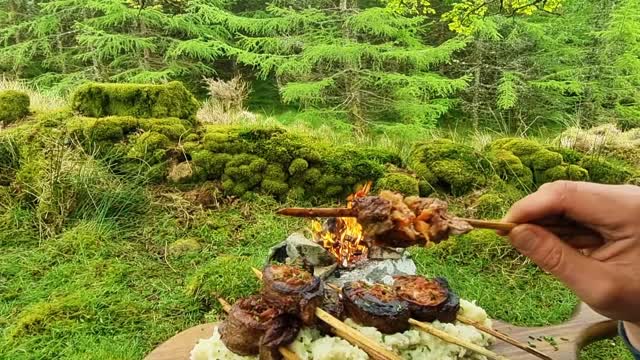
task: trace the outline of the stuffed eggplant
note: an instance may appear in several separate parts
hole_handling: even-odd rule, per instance
[[[377,284],[371,285],[361,281],[357,281],[346,284],[342,290],[342,294],[346,316],[347,316],[359,324],[366,326],[373,326],[383,333],[390,334],[404,331],[408,329],[409,325],[410,310],[406,302],[398,298],[393,288],[382,284]]]
[[[431,322],[437,320],[441,322],[451,322],[455,321],[460,305],[458,296],[451,291],[446,280],[443,278],[427,279],[420,276],[395,276],[394,288],[398,297],[407,302],[411,313],[411,317],[417,320]]]
[[[266,302],[281,309],[288,314],[294,315],[299,317],[305,325],[312,325],[315,321],[315,309],[322,304],[323,298],[323,286],[321,280],[310,273],[306,271],[296,267],[285,265],[268,265],[263,270],[263,281],[262,296]]]

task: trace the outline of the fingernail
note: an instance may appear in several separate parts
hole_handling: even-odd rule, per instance
[[[535,231],[530,227],[526,225],[521,225],[516,227],[510,232],[509,237],[511,239],[512,245],[522,252],[528,252],[536,248],[539,237]]]

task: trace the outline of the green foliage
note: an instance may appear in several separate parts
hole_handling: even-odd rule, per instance
[[[5,186],[10,184],[14,177],[16,172],[20,165],[20,150],[16,140],[9,136],[0,136],[0,186]]]
[[[494,170],[498,175],[502,179],[519,187],[527,189],[533,187],[533,174],[530,168],[524,165],[520,159],[509,150],[498,149],[488,152],[487,156]]]
[[[462,144],[458,144],[446,139],[438,139],[416,144],[412,153],[410,163],[411,169],[415,171],[420,181],[420,193],[427,196],[433,189],[455,195],[461,195],[467,193],[475,188],[483,186],[486,182],[484,170],[488,168],[488,162],[483,156],[470,147]]]
[[[162,118],[173,117],[190,120],[194,119],[198,107],[198,103],[191,93],[179,82],[172,82],[165,85],[110,84],[87,83],[81,86],[72,94],[71,103],[73,109],[86,116],[93,117],[118,116],[133,116],[139,118]]]
[[[25,117],[25,116],[29,114],[30,99],[28,95],[24,93],[12,90],[2,90],[0,93],[0,123],[8,124]]]
[[[346,11],[327,4],[327,8],[298,10],[269,7],[265,18],[260,20],[235,18],[229,25],[243,35],[239,43],[238,62],[258,68],[260,78],[275,75],[281,85],[280,93],[284,102],[298,104],[307,108],[312,107],[333,108],[345,113],[355,124],[362,126],[366,118],[385,118],[431,126],[454,105],[453,96],[467,86],[468,77],[449,78],[431,71],[433,67],[450,62],[454,53],[464,48],[466,41],[456,38],[434,47],[423,44],[420,39],[424,32],[420,25],[422,20],[376,7]]]

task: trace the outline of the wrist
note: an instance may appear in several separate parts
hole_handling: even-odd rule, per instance
[[[626,322],[623,322],[625,329],[626,334],[628,339],[630,343],[635,349],[640,350],[640,323],[636,323],[628,322],[624,321]]]

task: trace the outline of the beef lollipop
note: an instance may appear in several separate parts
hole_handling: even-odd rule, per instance
[[[373,326],[383,333],[390,334],[405,331],[410,327],[408,322],[410,315],[408,304],[404,301],[398,298],[393,288],[382,284],[378,284],[370,285],[362,281],[357,281],[346,284],[343,288],[342,293],[346,315],[359,324],[366,326]]]
[[[315,310],[323,302],[323,288],[321,280],[310,273],[299,268],[287,265],[268,265],[263,270],[263,283],[262,296],[266,302],[281,309],[286,313],[298,316],[305,325],[313,325],[315,318]]]
[[[455,321],[460,305],[459,297],[450,290],[447,281],[443,278],[427,279],[420,276],[394,276],[394,287],[398,297],[407,302],[411,313],[411,317],[417,320],[429,322],[437,320],[444,322],[451,322]]]

